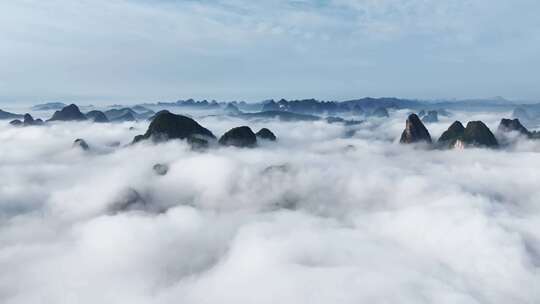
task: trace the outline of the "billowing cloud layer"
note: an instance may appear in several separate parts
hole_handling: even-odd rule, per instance
[[[517,98],[537,99],[540,94],[534,72],[540,65],[537,54],[540,50],[538,4],[536,0],[465,0],[443,1],[407,0],[256,1],[240,0],[190,1],[150,0],[53,0],[49,1],[25,0],[21,1],[1,1],[0,6],[0,58],[0,102],[39,102],[54,99],[94,102],[137,102],[194,97],[201,98],[261,100],[265,98],[301,98],[344,99],[370,95],[420,98],[485,97],[498,95]]]
[[[94,125],[86,123],[61,123],[46,127],[11,128],[4,123],[0,126],[0,276],[0,303],[297,303],[537,303],[540,299],[540,221],[538,155],[540,144],[520,139],[516,146],[501,150],[436,151],[396,144],[407,111],[394,112],[388,121],[373,121],[361,127],[352,138],[345,137],[345,127],[318,122],[278,123],[250,122],[251,128],[270,127],[281,140],[255,149],[218,148],[202,153],[192,151],[182,142],[121,147],[146,128],[144,123],[136,124],[137,130],[128,130],[132,124]],[[113,213],[109,207],[134,189],[147,203],[146,209]],[[198,120],[217,134],[245,122],[208,116]],[[93,149],[87,153],[71,147],[73,139],[84,137]],[[446,118],[441,123],[428,126],[436,138],[454,119]],[[493,130],[500,115],[479,113],[470,118],[483,118]],[[151,168],[157,162],[170,164],[169,174],[158,177]]]

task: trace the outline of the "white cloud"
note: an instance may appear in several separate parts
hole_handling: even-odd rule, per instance
[[[142,133],[146,124],[137,124],[139,131],[129,131],[130,124],[95,125],[84,123],[67,123],[46,127],[10,128],[5,122],[0,127],[0,138],[4,147],[0,152],[0,303],[59,302],[96,303],[277,303],[439,302],[448,303],[536,303],[539,299],[540,209],[536,201],[538,173],[535,166],[540,144],[522,139],[515,148],[499,150],[432,151],[396,144],[407,111],[398,111],[387,121],[371,122],[350,138],[341,138],[345,127],[316,123],[249,122],[252,128],[268,127],[278,135],[280,141],[254,149],[217,148],[204,153],[190,151],[183,142],[118,148],[107,147],[110,142],[128,143],[137,132]],[[168,211],[161,213],[138,211],[111,214],[107,208],[128,188],[136,189],[152,205]],[[501,114],[479,113],[458,115],[428,126],[435,139],[455,118],[465,120],[482,118],[493,130]],[[197,119],[217,135],[246,122],[208,117]],[[78,137],[85,138],[94,150],[88,153],[72,149],[71,142]],[[151,167],[158,162],[170,164],[167,176],[155,176]],[[288,164],[288,172],[278,168],[264,172],[268,166]]]

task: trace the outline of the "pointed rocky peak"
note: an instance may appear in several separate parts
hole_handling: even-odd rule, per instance
[[[52,117],[49,121],[79,121],[88,119],[86,117],[79,109],[75,104],[72,104],[65,107],[61,110],[54,113]]]
[[[40,119],[35,119],[28,113],[23,116],[23,120],[21,121],[20,119],[16,119],[10,122],[11,125],[20,127],[35,126],[39,126],[44,124],[44,122]]]
[[[401,136],[400,143],[407,144],[421,142],[431,143],[432,141],[431,137],[428,131],[422,122],[416,114],[410,114],[406,122],[406,126]]]
[[[505,119],[503,118],[500,123],[498,129],[499,132],[510,132],[514,131],[526,136],[531,136],[531,132],[524,127],[517,118],[515,119]]]
[[[463,149],[470,146],[477,147],[498,147],[498,141],[488,127],[482,121],[470,121],[465,129],[459,121],[456,121],[442,134],[438,141],[439,144],[452,148],[456,148]]]
[[[438,141],[439,144],[445,145],[449,147],[451,147],[455,145],[456,141],[461,140],[464,134],[465,128],[460,121],[455,121],[441,136]]]
[[[470,121],[467,125],[464,131],[463,140],[464,144],[469,145],[481,147],[497,147],[499,143],[489,128],[481,121]]]
[[[27,113],[24,115],[23,122],[25,125],[32,125],[34,122],[34,118],[29,114]]]
[[[232,129],[228,131],[219,139],[219,143],[226,146],[245,147],[253,147],[257,144],[257,139],[255,133],[247,126],[237,127]]]
[[[276,141],[277,139],[277,138],[273,132],[266,128],[262,128],[255,134],[257,138],[264,139],[262,140]]]
[[[35,119],[28,113],[24,115],[23,125],[26,126],[40,126],[44,124],[43,120],[39,119]]]

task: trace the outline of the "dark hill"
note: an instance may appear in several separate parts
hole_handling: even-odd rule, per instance
[[[276,141],[277,139],[277,138],[273,132],[266,128],[262,128],[255,134],[257,138],[264,139],[262,140]]]
[[[232,129],[228,131],[219,139],[219,143],[226,146],[245,147],[253,147],[257,144],[257,140],[256,136],[252,130],[247,126],[237,127]]]
[[[438,141],[438,142],[441,146],[452,147],[453,147],[458,140],[462,140],[465,130],[465,128],[460,121],[455,121],[441,136]]]
[[[80,121],[88,119],[86,117],[79,109],[75,104],[72,104],[65,107],[61,110],[54,113],[52,117],[49,121]]]
[[[422,142],[431,143],[432,141],[431,137],[428,131],[422,122],[416,114],[410,114],[406,122],[406,126],[401,136],[400,143],[408,144],[413,143]]]
[[[185,139],[189,142],[198,146],[202,145],[203,146],[207,145],[209,140],[216,139],[212,132],[198,124],[196,121],[188,117],[167,112],[162,112],[154,118],[145,134],[136,136],[133,142],[135,143],[141,141],[150,139],[156,142],[169,140],[172,139]]]

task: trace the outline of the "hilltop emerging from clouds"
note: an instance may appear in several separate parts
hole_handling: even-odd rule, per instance
[[[280,101],[251,104],[184,101],[168,105],[150,104],[127,107],[86,107],[74,105],[28,109],[18,124],[0,120],[0,264],[7,279],[0,283],[0,301],[4,303],[59,303],[68,296],[79,303],[201,303],[278,303],[436,302],[441,300],[477,303],[533,303],[540,299],[538,269],[540,248],[537,168],[540,143],[537,139],[536,114],[523,108],[531,120],[527,126],[518,119],[501,119],[512,116],[512,109],[472,109],[427,108],[424,104],[410,103],[414,108],[400,108],[400,100],[367,100],[335,104],[312,101]],[[319,107],[329,107],[335,110],[322,112]]]

